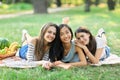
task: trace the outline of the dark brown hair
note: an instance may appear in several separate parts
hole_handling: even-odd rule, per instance
[[[94,37],[88,29],[81,27],[79,27],[75,32],[75,36],[76,38],[76,34],[81,32],[88,33],[90,35],[89,39],[89,43],[90,44],[86,45],[90,52],[94,55],[95,55],[96,49],[96,41]]]
[[[45,44],[44,43],[44,36],[48,28],[52,26],[56,28],[56,32],[55,39],[50,43],[47,45],[50,46],[54,43],[53,42],[56,42],[54,40],[56,40],[56,36],[59,34],[57,34],[58,30],[57,32],[58,28],[59,27],[55,24],[51,23],[46,23],[48,24],[45,24],[42,28],[40,32],[40,34],[38,38],[39,39],[36,39],[35,51],[35,55],[37,59],[37,60],[41,60],[43,57],[45,52],[44,49]],[[50,53],[49,54],[50,56]]]
[[[71,28],[66,24],[60,24],[59,26],[60,30],[64,27],[68,28],[71,34],[71,41],[73,37],[73,33]]]
[[[64,27],[68,28],[71,34],[71,41],[73,37],[73,33],[71,28],[66,24],[60,24],[59,27],[60,30],[59,31]],[[61,39],[60,42],[60,49],[59,49],[61,52],[60,58],[63,58],[64,53],[64,49]],[[59,37],[60,37],[60,36],[59,35]]]

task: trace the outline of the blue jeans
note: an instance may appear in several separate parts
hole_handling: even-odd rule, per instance
[[[100,61],[102,61],[110,56],[110,47],[109,46],[105,46],[106,57],[100,59]]]
[[[19,54],[20,58],[25,59],[26,59],[26,54],[28,50],[28,45],[25,45],[21,47],[19,51]]]

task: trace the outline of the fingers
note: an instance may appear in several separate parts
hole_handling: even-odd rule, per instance
[[[64,63],[60,61],[56,61],[55,60],[54,65],[58,65]]]
[[[46,62],[42,64],[42,67],[49,70],[51,69],[52,66],[53,68],[53,64],[50,62]]]

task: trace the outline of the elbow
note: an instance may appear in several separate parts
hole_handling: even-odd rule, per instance
[[[87,65],[87,61],[84,61],[83,65],[86,66]]]
[[[85,66],[87,65],[87,61],[82,61],[82,65]]]

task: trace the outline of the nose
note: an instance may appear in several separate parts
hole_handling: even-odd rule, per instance
[[[55,37],[54,33],[51,33],[50,35],[53,39]]]
[[[84,39],[82,38],[79,40],[82,42],[84,42]]]
[[[65,39],[67,36],[65,33],[64,35]]]

